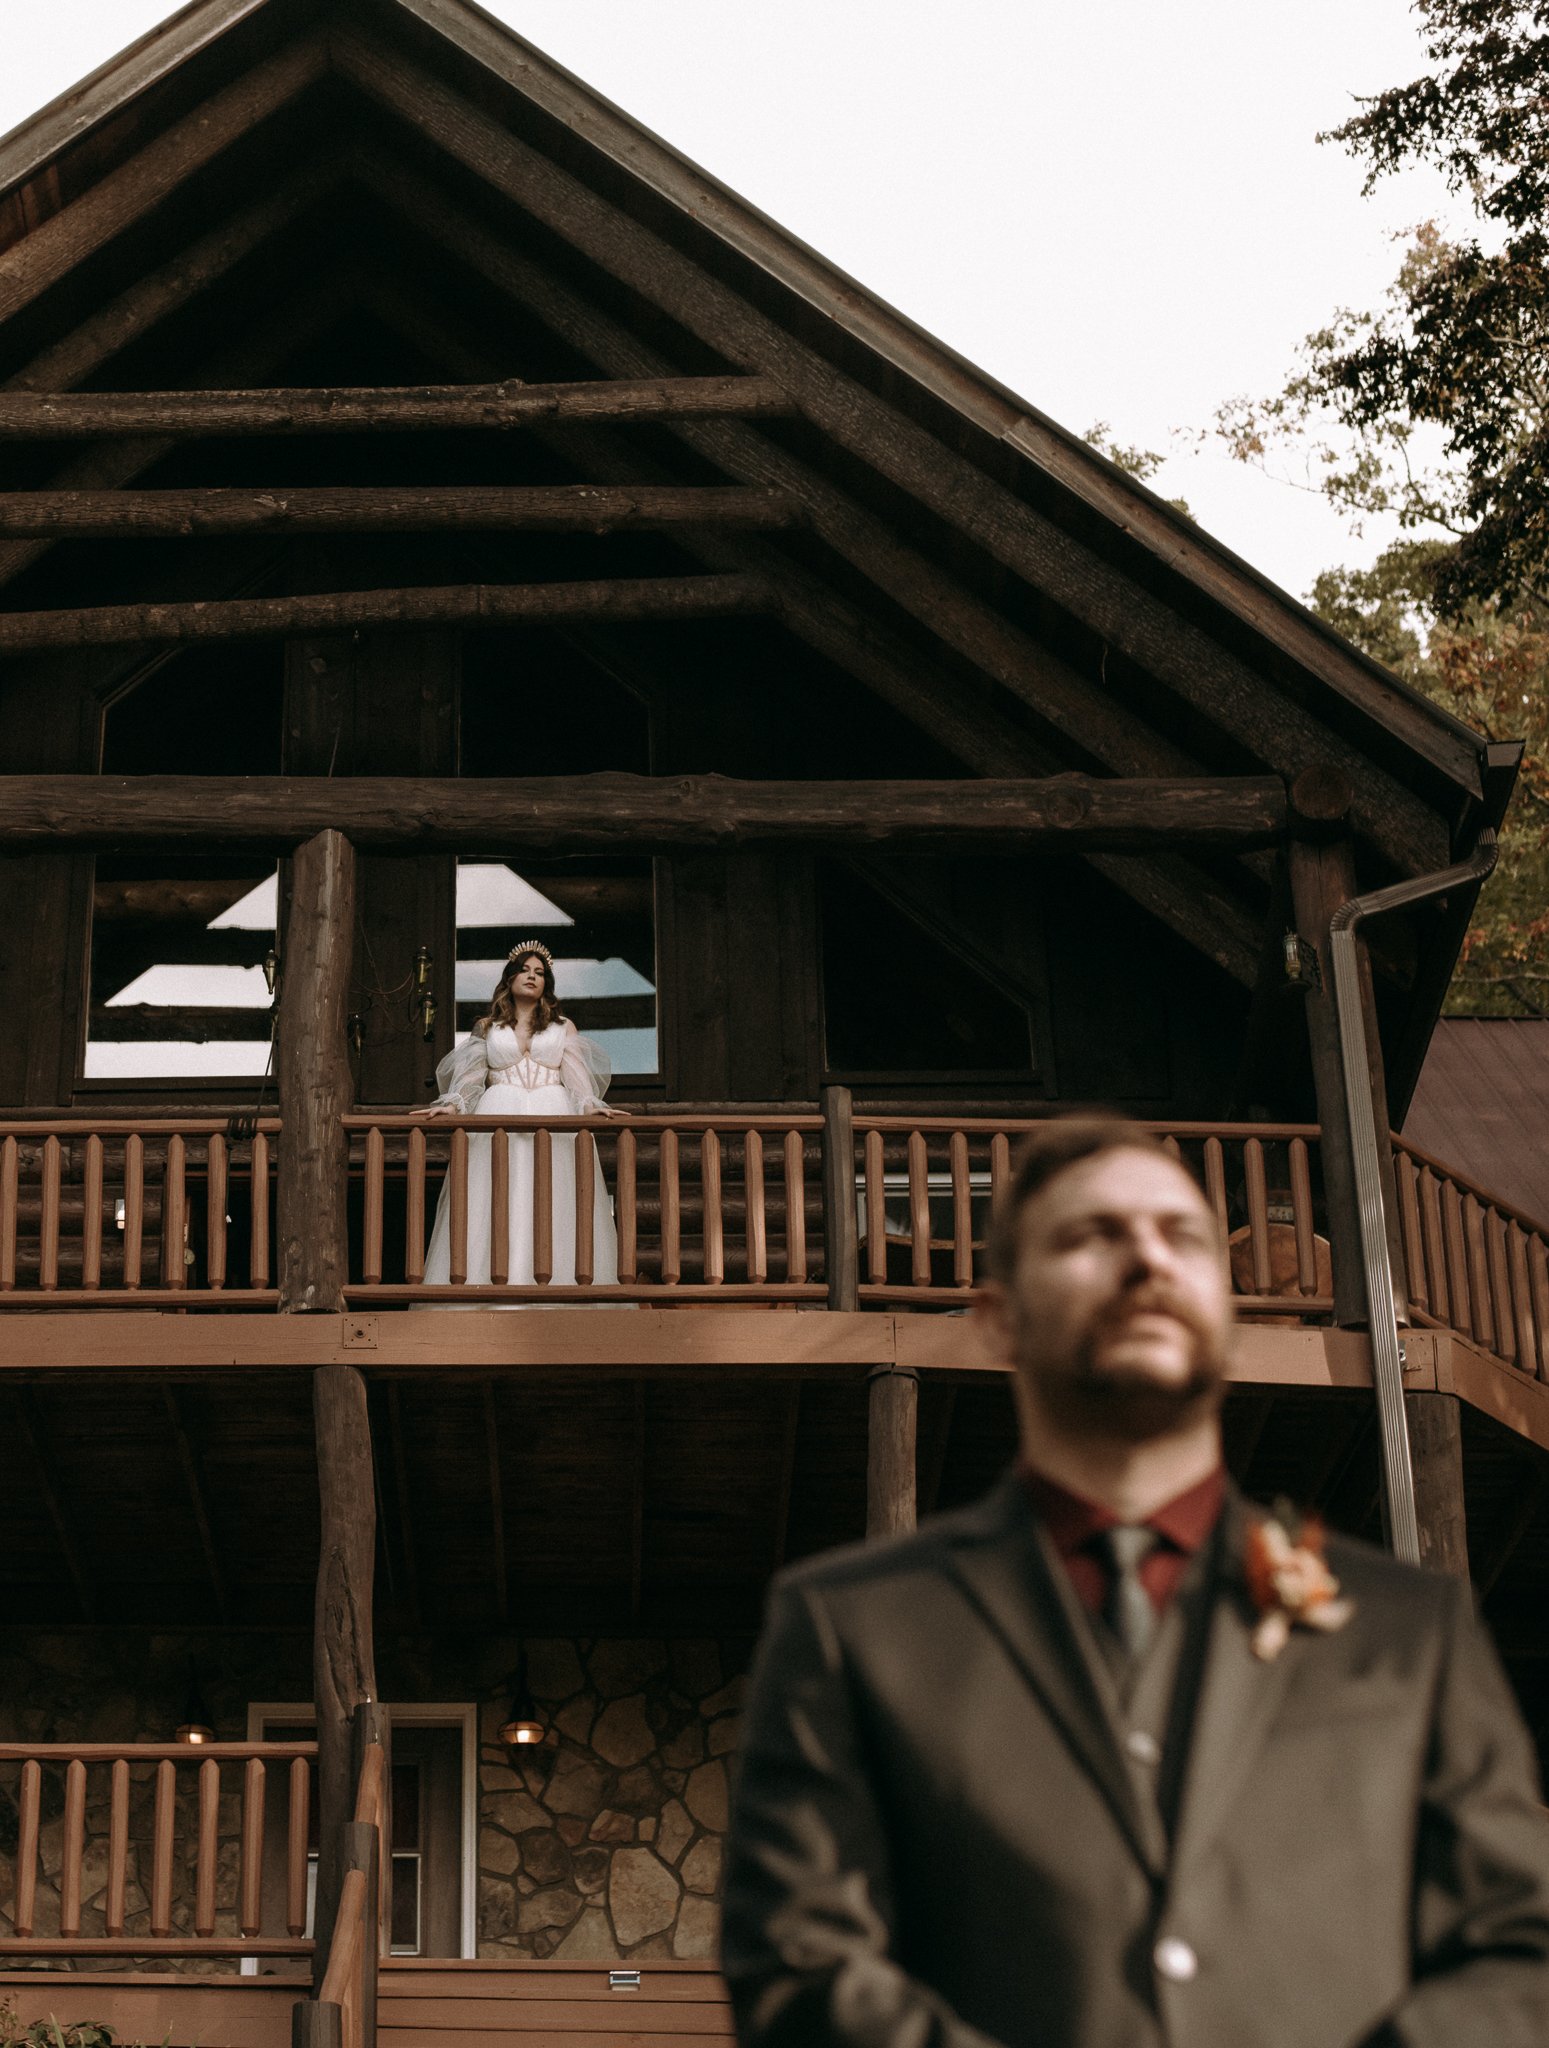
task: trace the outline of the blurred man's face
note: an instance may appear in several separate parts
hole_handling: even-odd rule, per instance
[[[1078,1162],[1056,1174],[1022,1211],[1013,1281],[989,1302],[1034,1405],[1063,1426],[1140,1441],[1170,1434],[1220,1406],[1229,1358],[1233,1319],[1225,1254],[1213,1214],[1191,1176],[1162,1153],[1118,1148]]]

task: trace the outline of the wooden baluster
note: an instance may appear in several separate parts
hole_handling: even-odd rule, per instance
[[[163,1284],[176,1290],[187,1286],[187,1262],[185,1256],[186,1212],[186,1145],[181,1135],[174,1133],[168,1142],[163,1184],[162,1255]]]
[[[385,1144],[382,1129],[373,1126],[366,1134],[364,1162],[363,1233],[363,1254],[362,1279],[367,1284],[379,1284],[382,1278],[384,1251],[385,1217]]]
[[[786,1280],[790,1284],[805,1283],[807,1279],[807,1259],[805,1153],[803,1134],[796,1130],[788,1130],[784,1142],[784,1177],[786,1208]]]
[[[1516,1335],[1507,1254],[1505,1217],[1491,1204],[1482,1213],[1483,1235],[1489,1274],[1489,1287],[1496,1353],[1508,1363],[1516,1363]]]
[[[1529,1239],[1528,1255],[1532,1311],[1536,1341],[1537,1375],[1540,1381],[1549,1381],[1549,1248],[1535,1230]]]
[[[13,1914],[13,1933],[18,1937],[28,1937],[34,1932],[41,1810],[41,1766],[35,1759],[28,1759],[22,1765],[19,1794],[18,1835],[15,1864]]]
[[[720,1284],[725,1278],[722,1195],[721,1150],[719,1136],[712,1130],[706,1130],[700,1138],[700,1166],[703,1206],[703,1249],[704,1279],[707,1284]]]
[[[270,1194],[271,1162],[269,1138],[266,1133],[258,1133],[252,1138],[250,1160],[250,1284],[255,1288],[267,1288],[270,1280]]]
[[[534,1134],[532,1153],[533,1176],[532,1199],[533,1221],[533,1279],[535,1284],[548,1285],[553,1278],[553,1198],[552,1133],[543,1125]]]
[[[130,1770],[127,1760],[120,1758],[113,1762],[111,1769],[108,1876],[103,1932],[110,1937],[118,1937],[124,1934],[126,1915]]]
[[[131,1134],[125,1139],[124,1162],[123,1273],[125,1289],[137,1289],[141,1285],[144,1224],[144,1146],[139,1134]]]
[[[8,1135],[0,1144],[0,1290],[12,1291],[16,1284],[17,1245],[19,1202],[19,1150],[16,1138]]]
[[[228,1151],[226,1139],[221,1134],[211,1134],[206,1143],[206,1285],[212,1292],[225,1288],[227,1276],[227,1231]]]
[[[1440,1184],[1447,1282],[1451,1305],[1450,1326],[1461,1333],[1471,1335],[1473,1326],[1469,1284],[1467,1247],[1460,1190],[1449,1177]]]
[[[1429,1310],[1440,1322],[1447,1323],[1449,1316],[1449,1293],[1440,1200],[1435,1176],[1429,1166],[1421,1167],[1418,1181]]]
[[[1430,1310],[1430,1297],[1424,1255],[1424,1244],[1420,1216],[1415,1163],[1405,1151],[1395,1146],[1393,1156],[1409,1293],[1412,1304],[1424,1310]]]
[[[1248,1137],[1244,1145],[1244,1163],[1253,1275],[1253,1292],[1259,1296],[1269,1295],[1273,1288],[1265,1161],[1262,1140]]]
[[[1010,1142],[1006,1133],[997,1131],[992,1135],[990,1152],[991,1196],[992,1206],[999,1202],[1010,1181]]]
[[[677,1285],[681,1280],[681,1219],[679,1141],[676,1130],[668,1129],[661,1134],[659,1163],[661,1231],[661,1278],[664,1285]]]
[[[594,1276],[595,1252],[594,1248],[597,1153],[595,1141],[590,1132],[582,1131],[575,1136],[575,1283],[579,1286],[591,1286]]]
[[[210,1757],[200,1764],[198,1772],[198,1805],[194,1931],[198,1937],[212,1936],[215,1930],[219,1834],[220,1764]]]
[[[1181,1165],[1184,1164],[1183,1152],[1180,1140],[1174,1134],[1166,1133],[1161,1136],[1160,1141],[1162,1148],[1175,1161]]]
[[[1225,1174],[1224,1152],[1221,1140],[1212,1136],[1205,1139],[1203,1150],[1204,1175],[1207,1198],[1215,1214],[1223,1243],[1230,1233],[1230,1217]]]
[[[509,1133],[503,1126],[491,1133],[491,1194],[490,1279],[493,1285],[506,1285],[509,1280],[510,1258],[509,1199],[510,1185],[510,1158]]]
[[[631,1285],[636,1282],[638,1270],[637,1172],[637,1143],[635,1133],[627,1128],[620,1132],[616,1158],[617,1187],[616,1192],[619,1270],[620,1284]]]
[[[409,1134],[407,1165],[405,1243],[405,1276],[410,1284],[422,1284],[424,1275],[426,1189],[426,1141],[423,1126],[414,1125]]]
[[[286,1931],[295,1938],[306,1933],[311,1779],[311,1765],[304,1756],[292,1760],[289,1779],[286,1904]]]
[[[256,1936],[261,1930],[265,1811],[265,1764],[260,1758],[250,1758],[245,1766],[243,1795],[239,1930],[245,1936]]]
[[[864,1179],[866,1204],[867,1277],[870,1284],[886,1284],[887,1264],[885,1166],[884,1134],[875,1129],[866,1131],[864,1142]]]
[[[911,1284],[918,1287],[930,1286],[931,1277],[931,1258],[927,1145],[923,1133],[912,1131],[908,1137],[907,1162],[911,1252]]]
[[[1466,1193],[1463,1202],[1465,1237],[1468,1248],[1470,1290],[1473,1314],[1473,1333],[1476,1339],[1488,1348],[1495,1349],[1491,1295],[1489,1261],[1484,1214],[1480,1204],[1472,1193]]]
[[[1520,1225],[1514,1220],[1509,1223],[1507,1238],[1508,1264],[1516,1343],[1516,1363],[1520,1369],[1536,1377],[1539,1369],[1539,1352],[1528,1265],[1528,1240]]]
[[[968,1138],[965,1132],[955,1130],[950,1137],[949,1151],[952,1186],[954,1285],[965,1288],[973,1286],[973,1250]]]
[[[1290,1181],[1297,1261],[1298,1292],[1304,1297],[1317,1295],[1317,1270],[1313,1204],[1309,1152],[1306,1140],[1298,1137],[1291,1140],[1288,1149]]]
[[[66,1771],[60,1894],[60,1932],[62,1936],[74,1936],[80,1933],[82,1881],[85,1839],[86,1764],[76,1757],[68,1763]]]
[[[468,1256],[468,1197],[469,1135],[466,1129],[458,1128],[451,1135],[449,1167],[449,1283],[462,1286],[467,1280]]]
[[[88,1136],[85,1147],[83,1179],[82,1223],[82,1289],[98,1289],[101,1284],[101,1267],[104,1177],[104,1149],[102,1139],[94,1133]]]
[[[62,1154],[59,1138],[51,1134],[43,1143],[41,1165],[40,1262],[40,1288],[45,1291],[57,1291],[59,1267]]]
[[[176,1765],[166,1758],[157,1765],[153,1817],[153,1851],[150,1920],[150,1931],[153,1937],[165,1937],[171,1933],[172,1872],[176,1807]]]
[[[766,1283],[768,1271],[763,1139],[757,1131],[750,1129],[744,1135],[745,1232],[747,1259],[747,1276],[750,1283],[761,1285]]]

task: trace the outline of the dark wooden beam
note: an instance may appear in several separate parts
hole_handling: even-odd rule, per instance
[[[91,1624],[97,1619],[95,1598],[76,1545],[72,1523],[63,1510],[60,1490],[42,1440],[41,1423],[31,1391],[23,1387],[14,1395],[18,1432],[33,1467],[33,1485],[55,1533],[83,1620]]]
[[[279,1003],[277,1067],[279,1106],[286,1130],[277,1169],[279,1305],[286,1312],[336,1313],[342,1310],[348,1277],[347,1140],[340,1119],[354,1105],[346,1021],[355,928],[354,850],[342,833],[329,827],[310,837],[298,849],[292,862],[290,914],[284,935]]]
[[[142,491],[64,491],[0,492],[0,537],[137,539],[225,534],[510,531],[576,531],[596,534],[695,525],[774,529],[800,524],[803,509],[788,493],[762,486],[605,486],[579,484],[551,486],[201,488]]]
[[[164,1401],[215,1601],[219,1618],[223,1623],[229,1619],[230,1605],[228,1590],[214,1536],[199,1459],[186,1422],[176,1388],[170,1380],[163,1383]]]
[[[626,288],[633,290],[725,360],[780,382],[812,423],[1126,658],[1202,713],[1259,761],[1289,776],[1312,764],[1341,769],[1357,783],[1356,817],[1363,831],[1406,873],[1438,866],[1448,850],[1446,824],[1424,801],[1319,721],[1236,654],[938,438],[801,342],[748,299],[422,67],[357,30],[345,29],[330,46],[343,73],[493,190],[512,201]]]
[[[1431,1571],[1467,1580],[1469,1572],[1460,1399],[1452,1393],[1410,1389],[1403,1396],[1413,1475],[1422,1564]]]
[[[269,1013],[259,1009],[148,1005],[93,1006],[90,1021],[90,1036],[94,1043],[174,1042],[195,1044],[261,1041],[268,1038]],[[165,962],[173,949],[150,946],[157,964]]]
[[[908,849],[1053,845],[1076,848],[1225,846],[1269,843],[1284,826],[1284,791],[1273,779],[1111,780],[1069,775],[1036,780],[758,782],[718,776],[650,777],[605,773],[578,777],[547,778],[0,776],[0,849],[10,852],[45,846],[284,846],[333,828],[361,847],[412,847],[437,851],[645,850],[768,843]]]
[[[392,1460],[399,1542],[411,1626],[417,1632],[422,1626],[423,1616],[414,1525],[414,1496],[409,1477],[399,1384],[394,1380],[387,1387],[390,1450]]]
[[[285,638],[356,631],[367,628],[560,622],[581,619],[632,621],[751,615],[778,611],[778,597],[758,578],[702,576],[639,578],[526,585],[433,586],[193,603],[128,605],[0,614],[0,655],[91,646],[222,641],[237,638]]]
[[[785,1390],[779,1470],[776,1483],[774,1536],[771,1548],[771,1572],[780,1570],[786,1562],[797,1450],[799,1439],[803,1382],[799,1379],[791,1382]]]
[[[146,434],[174,437],[433,431],[513,430],[568,421],[603,422],[787,416],[796,409],[772,379],[739,375],[692,377],[656,376],[564,384],[500,383],[183,392],[79,392],[42,388],[40,367],[28,372],[26,393],[0,393],[0,439],[80,438]],[[245,245],[281,223],[271,201],[243,216]],[[210,240],[224,253],[231,229]]]
[[[917,1523],[916,1445],[917,1441],[918,1377],[913,1371],[887,1366],[874,1369],[869,1377],[866,1531],[867,1538],[908,1533]]]
[[[247,71],[232,84],[199,104],[116,168],[88,185],[83,192],[0,255],[0,322],[6,321],[168,200],[182,184],[206,169],[229,147],[325,76],[330,61],[323,37],[307,35]]]
[[[483,1404],[490,1493],[491,1523],[491,1559],[495,1583],[495,1601],[498,1620],[503,1624],[510,1620],[509,1569],[504,1506],[504,1487],[494,1380],[489,1378],[483,1384]]]

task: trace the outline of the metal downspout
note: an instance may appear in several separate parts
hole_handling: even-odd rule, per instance
[[[1487,878],[1499,856],[1494,829],[1481,830],[1473,856],[1460,864],[1346,901],[1335,913],[1329,927],[1329,953],[1334,985],[1345,1112],[1353,1162],[1380,1438],[1384,1521],[1389,1547],[1399,1559],[1419,1565],[1421,1557],[1413,1472],[1404,1406],[1403,1370],[1380,1167],[1380,1143],[1371,1090],[1368,1043],[1358,981],[1357,929],[1366,919],[1428,900]]]

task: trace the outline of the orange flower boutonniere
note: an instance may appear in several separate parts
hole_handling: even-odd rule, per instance
[[[1284,1503],[1278,1503],[1273,1513],[1252,1521],[1247,1536],[1245,1566],[1248,1587],[1259,1617],[1251,1638],[1254,1655],[1266,1662],[1276,1657],[1285,1646],[1293,1626],[1303,1626],[1327,1633],[1343,1627],[1354,1612],[1352,1601],[1340,1597],[1339,1584],[1325,1562],[1323,1525],[1317,1516],[1300,1517]]]

